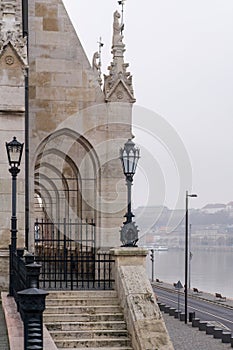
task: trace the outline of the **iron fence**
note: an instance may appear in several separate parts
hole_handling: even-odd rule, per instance
[[[67,222],[64,218],[63,222],[55,223],[37,220],[35,224],[35,258],[42,266],[40,277],[40,287],[47,289],[103,289],[114,289],[114,281],[112,276],[112,272],[114,261],[108,253],[104,252],[99,252],[95,247],[95,223],[86,221],[84,222]]]

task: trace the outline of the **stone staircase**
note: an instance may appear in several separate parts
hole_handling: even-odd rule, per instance
[[[63,291],[61,292],[51,292],[46,299],[46,309],[44,313],[44,323],[49,331],[58,349],[66,350],[77,349],[85,349],[94,350],[100,348],[106,350],[132,350],[131,344],[126,327],[123,314],[115,291]]]

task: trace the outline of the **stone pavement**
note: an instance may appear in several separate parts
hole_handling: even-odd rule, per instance
[[[197,328],[192,327],[191,323],[186,324],[173,317],[168,315],[169,314],[162,313],[167,328],[172,342],[175,350],[221,350],[232,349],[230,344],[223,344],[220,339],[214,339],[212,335],[206,335],[206,332],[202,332]]]
[[[9,346],[8,339],[7,330],[6,326],[5,319],[2,307],[2,303],[0,301],[0,350],[9,350]]]
[[[221,339],[217,339],[213,338],[213,335],[207,335],[206,332],[202,332],[197,328],[192,327],[191,323],[186,324],[175,318],[166,313],[162,312],[163,317],[175,350],[188,350],[192,349],[199,350],[219,350],[232,349],[231,344],[226,344],[222,343]],[[224,307],[231,308],[233,309],[233,299],[227,298],[226,301],[220,301],[216,299],[214,295],[206,292],[196,293],[190,290],[189,297],[191,297],[206,300],[220,305]],[[175,289],[173,285],[166,283],[158,283],[154,282],[151,284],[157,288],[168,290],[173,290],[175,293]]]

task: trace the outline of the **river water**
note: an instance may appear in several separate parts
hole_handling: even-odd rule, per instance
[[[191,260],[190,286],[198,288],[199,290],[215,294],[217,292],[229,298],[233,298],[233,278],[232,274],[233,262],[233,251],[221,251],[199,250],[193,252],[193,256]],[[157,278],[165,282],[172,283],[176,283],[179,279],[184,286],[185,275],[184,270],[185,254],[183,250],[170,250],[166,251],[154,251],[154,279]],[[149,278],[151,278],[151,271],[152,265],[149,254],[147,260],[147,270]]]

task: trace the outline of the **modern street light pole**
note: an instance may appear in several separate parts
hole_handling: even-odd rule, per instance
[[[151,249],[151,256],[150,254],[151,258],[151,281],[154,282],[154,249]]]
[[[127,192],[127,213],[125,214],[126,220],[123,224],[124,224],[121,230],[121,238],[122,246],[126,246],[131,247],[136,246],[138,239],[138,230],[134,222],[131,221],[134,216],[132,212],[131,203],[131,189],[133,181],[133,177],[135,174],[138,161],[140,157],[140,152],[139,148],[135,147],[134,142],[130,139],[125,143],[124,148],[120,148],[120,158],[122,165],[123,171],[126,178]]]
[[[189,226],[189,275],[188,273],[189,277],[188,280],[189,280],[188,285],[189,291],[191,287],[191,262],[193,254],[192,255],[191,246],[191,229],[192,225],[190,223]]]
[[[189,194],[187,190],[186,192],[186,196],[185,211],[185,322],[187,325],[187,310],[188,292],[188,253],[189,255],[188,248],[188,201],[189,197],[197,197],[197,195],[195,194]]]
[[[6,144],[6,148],[8,157],[8,161],[10,166],[9,171],[12,176],[12,205],[11,228],[11,234],[10,257],[10,265],[9,263],[10,271],[9,292],[9,296],[13,296],[13,278],[14,280],[13,271],[13,255],[16,251],[17,243],[17,227],[16,206],[16,202],[17,184],[16,180],[17,176],[20,171],[19,167],[21,161],[23,149],[23,144],[17,141],[15,136],[12,141]]]
[[[27,66],[23,69],[25,69],[25,126],[25,248],[28,249],[29,247],[29,66]],[[29,37],[28,14],[28,0],[21,0],[22,10],[22,32],[23,36],[27,41],[27,57],[29,57]]]

